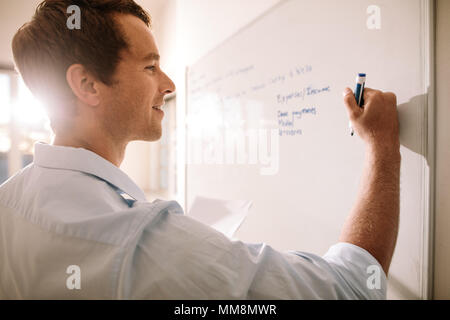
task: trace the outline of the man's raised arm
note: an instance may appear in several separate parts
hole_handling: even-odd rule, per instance
[[[396,100],[396,96],[392,93],[384,93],[380,91],[366,88],[364,92],[364,108],[358,107],[351,91],[348,87],[344,93],[344,101],[353,127],[358,135],[362,138],[366,145],[366,157],[365,166],[357,199],[352,210],[345,223],[338,241],[354,244],[366,250],[374,256],[380,264],[387,275],[397,239],[399,220],[400,167],[401,161],[399,135],[399,127]]]

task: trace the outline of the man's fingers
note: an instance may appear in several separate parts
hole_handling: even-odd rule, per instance
[[[367,88],[364,88],[363,97],[365,102],[369,101],[369,99],[374,99],[381,98],[384,94],[382,91],[369,88],[365,87]]]
[[[365,87],[367,88],[364,88],[363,97],[365,102],[369,100],[369,98],[377,94],[377,93],[381,93],[380,91],[369,88]]]
[[[345,88],[344,92],[343,93],[344,99],[344,103],[347,109],[348,114],[350,119],[351,120],[355,119],[361,112],[360,108],[357,104],[353,92],[350,88]]]
[[[391,92],[388,92],[384,93],[385,97],[395,106],[397,106],[397,98],[395,94]]]

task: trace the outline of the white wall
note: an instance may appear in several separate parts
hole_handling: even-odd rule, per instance
[[[449,40],[450,26],[450,1],[446,0],[437,0],[436,39],[436,100],[437,104],[436,131],[436,186],[435,235],[434,284],[434,299],[450,299],[450,206],[450,107],[450,44]]]
[[[183,62],[188,65],[193,63],[222,42],[245,26],[280,1],[278,0],[229,0],[225,1],[221,0],[178,0],[177,5],[178,13],[180,44],[183,49]]]
[[[11,48],[11,41],[18,28],[22,26],[25,22],[29,21],[34,13],[36,6],[42,1],[38,0],[0,0],[0,39],[1,43],[0,50],[0,65],[13,66],[13,58]]]

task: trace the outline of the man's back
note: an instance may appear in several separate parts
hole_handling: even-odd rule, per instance
[[[281,253],[264,244],[246,244],[240,241],[232,241],[220,233],[185,216],[180,206],[174,201],[147,202],[143,193],[122,171],[104,159],[86,149],[54,146],[37,143],[35,147],[35,161],[6,182],[0,188],[0,297],[11,299],[133,299],[137,298],[156,299],[214,299],[363,298],[384,298],[386,290],[384,273],[380,290],[371,290],[366,287],[367,267],[379,263],[363,249],[347,243],[340,243],[332,247],[324,258],[311,254],[297,252]]]

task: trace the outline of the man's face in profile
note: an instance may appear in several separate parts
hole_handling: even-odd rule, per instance
[[[131,15],[117,14],[115,18],[125,36],[129,49],[121,52],[121,58],[114,75],[114,84],[111,86],[101,85],[102,112],[101,119],[105,128],[114,136],[124,137],[128,141],[134,140],[155,141],[159,139],[162,133],[161,122],[164,116],[164,112],[154,107],[163,105],[165,95],[175,91],[175,85],[160,68],[159,61],[159,52],[153,34],[143,21]]]

